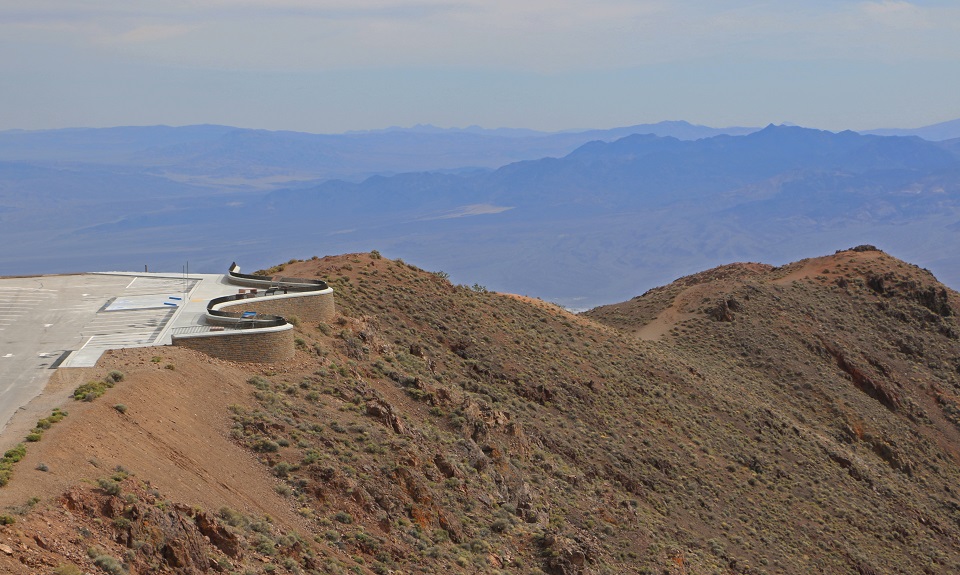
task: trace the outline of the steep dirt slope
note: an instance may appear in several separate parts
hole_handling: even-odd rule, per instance
[[[53,572],[56,567],[138,573],[444,573],[951,573],[960,569],[960,517],[957,406],[960,390],[957,297],[923,271],[876,251],[851,251],[779,268],[743,263],[702,273],[627,302],[575,316],[551,306],[452,285],[443,278],[371,252],[282,265],[284,275],[325,278],[335,288],[341,317],[329,325],[298,325],[296,359],[283,366],[229,364],[172,348],[116,352],[84,378],[103,378],[116,368],[126,376],[101,398],[65,406],[70,413],[30,445],[0,497],[12,524],[0,530],[0,572]],[[660,319],[658,341],[645,341],[643,327]]]

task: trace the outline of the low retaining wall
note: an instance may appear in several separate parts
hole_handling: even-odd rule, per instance
[[[269,328],[203,333],[173,337],[172,345],[192,349],[220,359],[242,362],[261,362],[270,363],[291,359],[294,355],[294,341],[292,325],[288,324],[282,326]]]
[[[275,362],[293,358],[294,352],[293,326],[286,319],[296,316],[300,321],[314,324],[331,321],[336,314],[333,290],[324,281],[298,278],[267,278],[239,273],[240,268],[234,262],[229,269],[228,281],[233,284],[264,289],[268,295],[250,298],[237,294],[215,298],[207,304],[206,323],[241,328],[173,336],[172,345],[193,349],[221,359],[246,362]],[[241,317],[241,312],[256,312],[256,317],[248,319]]]
[[[252,311],[262,314],[280,316],[288,319],[295,316],[301,321],[313,324],[332,321],[336,314],[333,289],[329,288],[321,291],[292,293],[241,300],[218,305],[217,309],[228,311]]]

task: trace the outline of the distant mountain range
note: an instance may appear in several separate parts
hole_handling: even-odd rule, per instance
[[[894,136],[915,136],[932,141],[941,141],[960,138],[960,119],[958,119],[914,129],[881,129],[866,131],[861,133],[873,135]]]
[[[180,269],[187,260],[194,271],[218,271],[235,259],[255,268],[297,253],[308,255],[377,249],[470,284],[483,277],[489,288],[540,296],[576,308],[621,300],[695,270],[734,260],[790,261],[839,246],[874,243],[894,254],[932,268],[948,285],[960,286],[960,256],[954,253],[960,227],[960,139],[934,142],[919,138],[836,133],[786,126],[730,129],[731,135],[684,123],[664,123],[599,132],[561,134],[489,133],[480,129],[444,130],[426,127],[334,136],[243,130],[220,126],[129,128],[0,133],[0,274],[19,274],[106,269]],[[652,135],[654,129],[677,136]]]
[[[378,174],[480,168],[493,169],[515,161],[566,155],[581,145],[594,140],[611,141],[637,132],[691,140],[723,134],[747,134],[756,128],[713,128],[681,122],[665,122],[610,129],[552,133],[511,129],[486,130],[481,128],[451,129],[421,126],[331,135],[284,131],[254,130],[215,125],[88,128],[36,131],[0,131],[0,161],[70,169],[82,165],[162,176],[176,181],[267,189],[283,184],[339,178],[357,180]]]

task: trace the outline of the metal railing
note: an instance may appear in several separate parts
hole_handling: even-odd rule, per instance
[[[250,329],[276,327],[288,324],[287,320],[281,316],[247,311],[225,311],[213,308],[221,304],[248,299],[254,299],[259,296],[247,293],[239,293],[210,299],[206,307],[207,315],[222,320],[234,329]],[[293,292],[298,293],[327,290],[328,286],[325,281],[300,278],[279,277],[273,278],[249,274],[243,274],[239,272],[240,267],[233,261],[228,272],[228,281],[238,285],[254,285],[265,288],[264,296],[283,289],[284,293]]]
[[[240,268],[234,261],[230,267],[228,273],[228,277],[231,282],[240,285],[255,285],[258,287],[265,287],[269,289],[283,289],[293,291],[319,291],[328,289],[327,283],[321,280],[302,278],[282,277],[270,277],[258,275],[240,273]]]

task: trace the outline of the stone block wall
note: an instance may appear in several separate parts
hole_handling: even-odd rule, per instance
[[[249,331],[241,330],[189,336],[173,336],[172,345],[193,349],[217,358],[241,362],[261,362],[270,363],[291,359],[294,355],[294,334],[289,325],[281,329],[265,331]]]
[[[253,311],[264,314],[277,315],[287,318],[295,316],[303,322],[313,324],[332,321],[336,314],[333,290],[316,293],[292,294],[280,295],[267,298],[257,298],[242,300],[219,307],[224,311]]]

